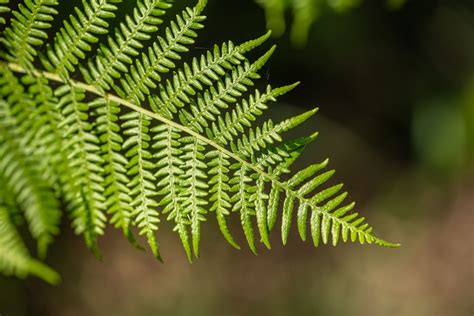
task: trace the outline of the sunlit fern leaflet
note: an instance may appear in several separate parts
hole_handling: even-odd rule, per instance
[[[225,239],[236,248],[241,249],[228,224],[229,215],[238,214],[246,241],[253,252],[257,252],[257,240],[270,249],[270,235],[281,213],[281,240],[286,244],[294,219],[302,239],[306,240],[308,227],[314,244],[356,241],[388,246],[396,246],[377,237],[362,216],[351,212],[354,203],[343,204],[347,194],[341,191],[342,185],[320,188],[332,175],[334,171],[324,171],[327,161],[309,166],[291,175],[290,167],[318,133],[292,140],[283,140],[283,134],[310,119],[316,109],[279,122],[259,118],[278,97],[296,87],[297,83],[279,87],[254,88],[260,77],[258,73],[274,52],[274,46],[253,61],[246,59],[246,53],[262,45],[270,34],[236,45],[229,40],[186,62],[180,61],[192,48],[205,19],[202,14],[207,1],[201,0],[172,18],[168,13],[173,3],[162,0],[142,0],[119,22],[115,15],[123,4],[118,0],[84,0],[65,21],[56,23],[59,2],[52,0],[27,0],[9,13],[6,1],[2,0],[0,6],[1,22],[8,21],[2,33],[0,92],[0,177],[2,188],[0,196],[0,231],[0,271],[21,277],[30,274],[37,275],[49,282],[57,281],[58,275],[29,256],[16,230],[24,217],[32,235],[38,243],[38,255],[44,258],[48,246],[58,233],[61,211],[64,207],[75,232],[84,236],[87,246],[99,255],[97,240],[104,232],[107,222],[120,229],[133,245],[142,247],[134,234],[144,235],[154,256],[161,260],[157,231],[164,220],[171,221],[189,260],[198,255],[203,223],[213,214]],[[55,35],[49,30],[53,23],[62,27]],[[112,31],[111,23],[119,25]]]

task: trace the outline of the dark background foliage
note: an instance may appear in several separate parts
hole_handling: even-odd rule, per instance
[[[73,236],[64,218],[63,233],[51,251],[50,264],[62,273],[63,283],[57,287],[50,287],[35,279],[24,281],[0,277],[0,315],[343,315],[469,315],[473,313],[473,232],[474,179],[472,166],[474,145],[474,8],[472,1],[409,1],[398,11],[389,11],[382,1],[365,0],[360,7],[342,15],[329,11],[322,15],[311,31],[306,49],[292,48],[288,36],[272,40],[280,46],[264,71],[265,80],[276,86],[302,80],[302,84],[273,107],[275,119],[297,113],[314,106],[320,106],[319,114],[298,131],[305,134],[319,129],[320,137],[305,153],[300,165],[328,157],[362,212],[386,239],[402,243],[401,249],[383,249],[373,246],[347,245],[314,249],[310,244],[299,241],[294,230],[288,247],[281,247],[278,234],[273,235],[273,248],[270,252],[261,248],[257,258],[246,249],[239,252],[228,246],[211,220],[203,229],[202,258],[189,266],[179,241],[166,223],[161,230],[161,245],[166,264],[155,262],[151,255],[137,252],[112,228],[100,242],[104,258],[101,263],[86,249],[81,238]],[[263,11],[252,0],[226,1],[210,0],[206,13],[208,20],[193,54],[228,39],[239,42],[258,36],[266,30]],[[71,6],[78,1],[60,1]],[[69,13],[65,7],[62,16]]]

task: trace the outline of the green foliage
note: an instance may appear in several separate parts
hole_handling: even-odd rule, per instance
[[[46,30],[50,28],[53,17],[58,12],[54,7],[58,5],[58,0],[26,0],[24,4],[20,3],[17,11],[13,12],[13,18],[11,22],[11,27],[7,28],[5,32],[5,38],[4,42],[9,50],[10,56],[15,56],[14,60],[24,67],[30,67],[37,54],[37,46],[41,46],[48,37]]]
[[[285,19],[286,11],[291,11],[293,15],[291,29],[291,39],[294,45],[300,46],[306,43],[311,26],[316,22],[318,18],[324,11],[329,10],[339,13],[345,12],[359,5],[362,0],[255,0],[265,11],[268,28],[272,30],[276,36],[280,36],[285,32],[286,24]],[[392,9],[397,9],[401,7],[406,0],[386,0],[387,6]]]
[[[3,274],[24,277],[28,275],[35,275],[52,284],[58,283],[60,279],[59,275],[48,267],[44,265],[40,262],[31,258],[26,247],[23,243],[15,227],[11,222],[7,209],[0,205],[0,270]]]
[[[291,29],[291,40],[296,45],[302,45],[306,42],[310,28],[317,19],[323,10],[328,8],[337,12],[344,12],[358,5],[361,0],[255,0],[264,8],[267,21],[267,25],[269,29],[273,30],[275,35],[279,36],[283,34],[285,30],[285,15],[287,10],[291,11],[293,15],[293,19]]]
[[[228,217],[237,213],[249,248],[257,254],[259,240],[270,249],[269,235],[275,226],[281,209],[281,238],[285,245],[295,219],[301,239],[306,240],[308,225],[315,245],[351,240],[387,246],[397,246],[376,237],[371,228],[357,213],[350,213],[355,204],[343,204],[347,195],[341,191],[342,185],[322,187],[335,172],[325,170],[328,161],[312,165],[291,175],[290,167],[317,134],[291,140],[283,140],[283,133],[302,124],[316,113],[316,109],[276,123],[259,118],[277,98],[296,87],[297,83],[276,88],[254,88],[260,77],[258,73],[275,51],[273,46],[253,62],[247,59],[246,53],[262,45],[269,38],[270,33],[239,45],[228,41],[186,62],[179,62],[194,42],[205,18],[202,13],[207,1],[201,0],[192,8],[186,8],[167,24],[161,36],[158,27],[166,21],[165,14],[171,1],[141,0],[111,36],[104,36],[109,32],[108,23],[113,20],[120,1],[84,0],[82,8],[77,8],[55,35],[48,36],[56,10],[56,1],[27,0],[15,12],[1,39],[5,47],[0,65],[0,271],[22,277],[33,273],[54,284],[58,276],[29,255],[16,230],[24,218],[31,234],[38,244],[38,254],[43,259],[48,247],[58,233],[62,204],[75,232],[83,236],[88,247],[99,256],[97,240],[104,232],[107,222],[120,229],[133,245],[141,247],[134,234],[143,235],[155,257],[161,259],[156,232],[164,218],[171,222],[181,241],[189,261],[199,256],[202,225],[213,214],[225,239],[235,248],[241,249],[228,225]],[[42,61],[45,70],[37,68]]]
[[[93,43],[98,42],[98,36],[107,34],[109,30],[107,20],[115,17],[113,12],[117,10],[115,3],[120,3],[121,0],[86,0],[82,1],[83,6],[82,10],[77,7],[75,9],[76,15],[71,15],[69,20],[64,20],[62,29],[53,37],[53,43],[47,48],[47,58],[42,58],[43,65],[46,69],[67,79],[69,73],[73,72],[80,60],[85,58],[87,52],[91,51]]]

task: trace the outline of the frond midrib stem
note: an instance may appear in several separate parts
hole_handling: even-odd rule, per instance
[[[310,202],[308,198],[302,196],[296,192],[286,184],[263,170],[243,159],[241,157],[188,127],[182,125],[164,117],[157,113],[152,112],[137,105],[131,102],[109,93],[102,93],[94,87],[79,81],[71,80],[71,79],[66,82],[88,92],[102,97],[106,97],[118,103],[144,115],[148,116],[161,122],[177,129],[204,142],[219,151],[227,155],[236,161],[246,166],[259,174],[289,194],[294,196],[303,203],[311,206],[313,210],[321,215],[329,216],[332,220],[337,221],[340,225],[349,227],[348,229],[364,235],[364,237],[369,237],[376,243],[390,247],[397,247],[400,245],[391,243],[379,238],[372,234],[366,232],[360,228],[351,226],[350,223],[345,222],[339,218],[317,206]],[[31,73],[36,76],[43,76],[50,80],[62,83],[66,83],[59,75],[42,70],[34,69]],[[0,65],[6,66],[15,72],[22,73],[29,73],[29,72],[19,65],[11,62],[0,61]]]

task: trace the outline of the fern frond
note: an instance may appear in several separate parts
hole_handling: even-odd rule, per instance
[[[152,34],[158,30],[158,25],[164,22],[160,18],[171,5],[166,0],[145,0],[137,3],[132,16],[128,15],[125,18],[125,23],[121,23],[119,28],[115,33],[115,39],[108,37],[108,45],[102,44],[99,49],[94,60],[88,61],[88,69],[80,68],[87,82],[94,86],[100,86],[105,89],[109,89],[113,84],[114,80],[120,77],[122,73],[128,71],[128,65],[132,63],[133,58],[136,58],[143,47],[143,42],[149,40]]]
[[[37,54],[37,47],[42,45],[48,37],[47,31],[51,26],[52,17],[58,13],[54,7],[58,5],[58,0],[25,0],[24,4],[20,3],[17,11],[13,11],[14,18],[11,21],[11,26],[6,29],[4,34],[5,38],[4,42],[9,50],[9,60],[16,62],[26,68],[31,68],[34,60]]]
[[[40,262],[30,257],[27,250],[9,217],[8,212],[3,205],[0,205],[0,272],[6,275],[14,275],[18,277],[23,278],[30,274],[41,278],[51,284],[55,284],[59,283],[60,279],[59,275],[54,271]]]
[[[120,81],[121,87],[116,89],[120,95],[134,102],[138,103],[145,99],[145,95],[149,95],[150,91],[157,87],[156,82],[161,82],[161,74],[167,72],[176,66],[173,60],[180,60],[182,54],[188,51],[187,45],[193,44],[197,35],[196,31],[203,28],[201,22],[205,20],[205,16],[201,15],[207,3],[207,0],[200,0],[194,8],[186,8],[181,14],[176,16],[176,20],[171,22],[170,26],[165,29],[166,38],[159,36],[158,38],[148,50],[148,54],[143,53],[141,59],[136,59],[136,63],[130,69],[129,73]]]
[[[328,162],[312,165],[294,174],[290,167],[318,133],[292,140],[283,140],[284,133],[302,124],[316,113],[316,109],[279,122],[258,119],[279,96],[293,89],[299,83],[263,90],[252,88],[260,77],[259,72],[273,53],[274,46],[252,63],[244,55],[264,43],[271,33],[236,46],[229,41],[178,67],[178,61],[194,42],[205,18],[202,14],[206,1],[199,0],[193,8],[187,8],[171,22],[162,35],[157,33],[163,15],[170,5],[166,0],[139,0],[134,10],[104,42],[96,43],[109,32],[107,20],[112,18],[120,0],[83,0],[83,9],[75,8],[75,15],[69,18],[46,49],[46,55],[39,54],[47,71],[31,67],[39,63],[29,47],[19,48],[18,56],[26,56],[21,62],[12,51],[9,58],[0,53],[0,179],[5,191],[16,196],[13,200],[0,195],[0,205],[12,207],[11,218],[24,214],[33,237],[39,241],[40,255],[56,234],[59,222],[58,199],[64,200],[76,233],[83,234],[87,245],[98,255],[97,238],[104,233],[108,214],[111,224],[121,229],[130,241],[137,246],[132,231],[137,226],[139,235],[144,235],[154,256],[161,259],[157,238],[161,214],[171,221],[189,260],[199,256],[203,223],[212,212],[228,244],[240,249],[227,224],[229,216],[238,216],[247,242],[252,252],[257,253],[259,240],[270,249],[270,235],[281,213],[281,236],[283,244],[287,243],[292,225],[296,220],[299,235],[304,241],[309,229],[315,245],[351,240],[389,246],[398,246],[379,239],[357,213],[351,213],[354,203],[344,203],[347,197],[341,185],[326,186],[335,171],[325,171]],[[29,30],[20,29],[28,46],[37,48],[45,38],[43,26],[36,27],[36,21],[51,23],[48,17],[20,12],[25,18],[21,25],[31,25]],[[88,58],[88,62],[81,70],[86,83],[75,80],[79,62]],[[26,0],[35,7],[43,4],[49,8],[54,0]],[[10,48],[13,34],[3,40]],[[90,54],[97,43],[96,55]]]
[[[153,173],[154,165],[151,161],[152,155],[149,150],[151,138],[149,132],[150,118],[141,113],[131,112],[120,117],[124,121],[122,127],[127,138],[123,144],[123,149],[127,151],[125,155],[129,160],[127,168],[127,175],[132,178],[128,185],[130,188],[130,195],[132,198],[131,206],[134,210],[132,213],[133,220],[138,227],[140,235],[146,235],[148,243],[155,257],[161,260],[158,244],[155,235],[155,231],[158,230],[159,216],[157,209],[158,204],[155,199],[156,194],[156,178]]]
[[[270,146],[260,153],[258,157],[253,157],[252,160],[257,167],[267,171],[269,175],[278,178],[283,175],[290,173],[290,167],[302,153],[306,146],[316,138],[317,133],[312,134],[312,135],[291,140],[275,146]],[[266,245],[268,249],[270,245],[265,243],[267,232],[272,231],[277,220],[278,212],[278,202],[280,198],[280,191],[278,187],[272,187],[268,196],[267,205],[263,205],[265,208],[257,208],[257,222],[259,225],[259,229],[262,240]],[[263,192],[265,184],[263,179],[259,176],[259,190]]]
[[[283,175],[290,173],[289,168],[301,154],[307,144],[314,140],[314,134],[311,136],[289,141],[278,146],[270,147],[263,153],[260,156],[257,160],[257,164],[260,168],[267,169],[267,171],[272,177],[279,178]],[[277,221],[281,191],[279,187],[275,186],[270,189],[267,213],[267,224],[269,231],[272,231]]]
[[[77,234],[83,234],[87,245],[98,255],[98,250],[96,242],[97,236],[102,235],[104,230],[106,218],[104,213],[105,207],[104,186],[103,188],[104,179],[101,175],[103,174],[103,158],[100,154],[99,140],[97,136],[92,133],[92,126],[89,120],[89,104],[84,102],[85,96],[84,90],[68,85],[63,85],[55,90],[55,96],[59,98],[58,107],[61,111],[63,118],[59,127],[64,129],[65,147],[69,154],[67,158],[72,180],[71,190],[78,192],[71,200],[69,206],[72,211],[71,215],[73,220],[72,224]]]
[[[104,35],[108,33],[108,24],[105,20],[115,17],[114,12],[117,8],[114,4],[121,2],[123,0],[91,0],[89,1],[83,0],[83,9],[75,8],[76,13],[75,17],[71,15],[69,21],[65,20],[63,26],[55,36],[53,46],[49,47],[47,51],[47,58],[41,58],[45,68],[52,72],[60,75],[64,78],[68,78],[69,73],[72,73],[79,61],[85,58],[87,53],[92,49],[91,45],[97,41],[99,35]]]

